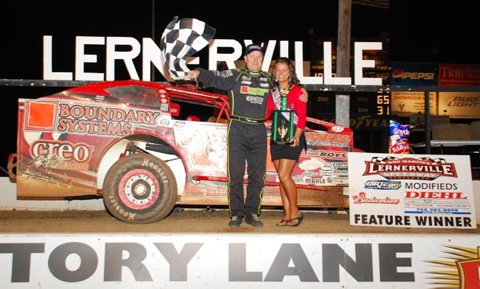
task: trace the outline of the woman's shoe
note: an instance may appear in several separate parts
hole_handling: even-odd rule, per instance
[[[295,227],[300,225],[303,220],[303,215],[301,214],[300,213],[297,217],[293,218],[292,219],[288,221],[286,225],[289,226]]]
[[[277,223],[276,222],[276,226],[287,226],[287,225],[290,220],[285,220],[283,219]]]

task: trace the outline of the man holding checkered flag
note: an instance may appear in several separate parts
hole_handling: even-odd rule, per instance
[[[244,54],[245,67],[219,71],[212,71],[198,67],[188,72],[188,78],[197,79],[205,86],[220,89],[226,91],[229,97],[230,109],[230,118],[227,135],[228,157],[228,196],[230,220],[228,224],[231,227],[239,227],[243,220],[250,225],[256,227],[263,227],[263,223],[259,218],[265,180],[267,148],[267,131],[265,126],[267,97],[271,87],[271,79],[269,74],[261,69],[264,57],[264,49],[258,44],[251,44],[246,47]],[[247,170],[248,180],[245,197],[244,192],[244,187],[245,165]]]

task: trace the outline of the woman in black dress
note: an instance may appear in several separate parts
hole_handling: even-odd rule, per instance
[[[275,110],[281,110],[286,109],[294,111],[294,122],[293,137],[289,143],[283,144],[272,142],[270,146],[272,160],[280,181],[280,193],[284,210],[284,218],[275,225],[282,226],[298,226],[302,222],[303,217],[297,205],[297,191],[295,183],[291,176],[293,170],[299,158],[302,149],[306,147],[306,141],[304,133],[306,122],[306,113],[307,107],[306,103],[299,98],[304,93],[297,76],[292,62],[287,58],[282,57],[275,62],[272,72],[273,86],[267,104],[268,110],[270,114]],[[282,117],[289,118],[293,114],[282,114]]]

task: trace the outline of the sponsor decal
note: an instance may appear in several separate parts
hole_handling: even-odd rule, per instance
[[[388,157],[373,157],[370,161],[366,161],[366,166],[363,174],[364,176],[371,175],[379,175],[387,179],[412,179],[433,180],[441,176],[457,178],[455,163],[447,163],[443,158],[432,159],[428,157],[414,158],[398,158],[390,156]]]
[[[55,159],[61,162],[88,163],[91,157],[93,151],[93,147],[85,143],[77,143],[43,140],[33,142],[30,148],[30,154],[36,159],[43,157],[51,160]]]
[[[392,77],[396,79],[401,79],[422,80],[431,80],[435,79],[435,73],[433,72],[407,72],[402,69],[395,69],[392,74]]]
[[[472,96],[468,96],[455,95],[448,97],[444,97],[443,102],[444,106],[448,108],[449,107],[453,109],[454,108],[478,108],[480,105],[480,97]]]
[[[381,198],[375,196],[373,197],[367,197],[367,193],[363,192],[361,192],[357,195],[352,196],[353,202],[357,204],[397,204],[401,203],[399,199],[394,199],[389,197]]]
[[[370,180],[366,182],[365,181],[364,188],[367,189],[386,190],[397,190],[401,188],[401,182],[397,181],[376,180],[375,180]]]
[[[109,108],[98,106],[73,105],[65,103],[59,103],[58,118],[56,127],[56,131],[70,133],[95,135],[100,136],[104,135],[113,136],[123,136],[131,134],[135,124],[148,125],[155,126],[157,120],[162,112],[154,111],[113,108]]]
[[[240,89],[241,93],[244,94],[248,94],[254,96],[261,96],[263,99],[263,96],[267,94],[269,92],[268,85],[267,88],[258,88],[247,86],[241,86]]]
[[[342,134],[306,134],[306,137],[308,140],[309,147],[313,146],[313,147],[317,146],[318,147],[325,146],[344,147],[348,146],[351,141],[351,139],[350,135]]]

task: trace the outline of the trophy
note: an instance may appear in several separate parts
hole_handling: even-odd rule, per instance
[[[294,123],[294,110],[288,110],[286,106],[286,97],[282,97],[281,102],[281,110],[277,110],[273,111],[272,130],[272,135],[271,137],[273,142],[279,144],[290,144],[293,140],[294,130],[295,132]]]

